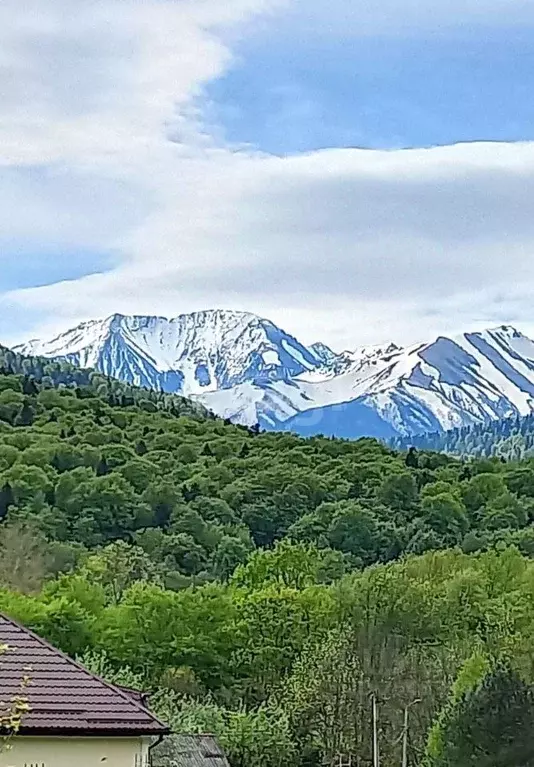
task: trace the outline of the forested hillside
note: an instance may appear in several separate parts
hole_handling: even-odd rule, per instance
[[[490,457],[494,456],[508,460],[517,460],[534,456],[534,414],[529,416],[491,421],[474,426],[437,433],[423,434],[406,438],[395,438],[391,443],[394,448],[405,450],[412,446],[420,450],[433,450],[462,456],[479,456]]]
[[[39,390],[52,388],[76,390],[83,396],[97,396],[114,406],[130,407],[136,405],[149,412],[160,410],[167,411],[174,415],[184,415],[197,416],[205,418],[210,416],[207,410],[197,403],[183,397],[134,386],[106,376],[93,370],[80,368],[63,361],[56,361],[42,357],[26,356],[0,346],[0,376],[16,375],[23,376],[26,388],[24,394],[34,394]]]
[[[498,540],[514,540],[523,550],[529,550],[534,499],[534,462],[520,464],[483,460],[467,463],[434,453],[399,454],[372,440],[353,442],[320,438],[307,440],[288,434],[261,434],[211,418],[183,416],[188,402],[172,399],[146,398],[144,390],[114,390],[114,383],[93,377],[91,385],[50,389],[45,377],[38,383],[29,375],[4,375],[0,377],[0,515],[9,525],[25,523],[41,533],[68,562],[84,552],[121,539],[135,547],[135,552],[169,587],[180,588],[188,583],[228,577],[257,547],[269,547],[279,539],[317,545],[323,554],[325,579],[365,565],[397,559],[400,555],[458,545],[469,551],[482,549]]]
[[[534,551],[534,461],[461,460],[431,452],[398,453],[374,440],[351,442],[317,437],[307,440],[288,434],[261,434],[208,417],[184,401],[133,389],[92,374],[31,362],[6,356],[0,381],[0,607],[113,681],[152,691],[152,706],[179,731],[215,731],[228,749],[233,767],[316,767],[339,765],[339,754],[353,754],[362,766],[371,764],[370,694],[378,696],[379,736],[383,767],[400,763],[405,706],[411,705],[408,745],[410,764],[457,765],[456,754],[476,737],[471,731],[463,736],[457,721],[476,721],[480,734],[508,723],[489,721],[503,689],[512,690],[528,714],[533,680],[534,565],[528,558]]]

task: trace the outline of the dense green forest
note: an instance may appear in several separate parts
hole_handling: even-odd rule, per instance
[[[524,416],[481,423],[474,426],[454,429],[443,432],[428,433],[404,438],[395,438],[391,443],[392,447],[399,450],[406,450],[413,446],[420,450],[432,450],[457,455],[504,458],[508,460],[518,460],[529,457],[534,457],[534,415]]]
[[[267,433],[226,424],[179,398],[137,390],[90,372],[3,354],[0,368],[0,607],[111,681],[150,691],[153,708],[179,731],[212,731],[220,736],[234,767],[332,767],[350,753],[361,767],[372,764],[371,696],[376,699],[378,740],[384,767],[400,764],[405,739],[409,763],[436,767],[473,764],[473,753],[487,753],[489,733],[501,746],[514,731],[516,750],[504,751],[499,765],[529,764],[521,750],[530,748],[533,715],[534,652],[531,640],[534,618],[534,459],[506,462],[498,458],[465,459],[413,449],[402,454],[373,440],[347,441]],[[515,701],[507,714],[501,701]]]
[[[468,552],[486,549],[500,541],[514,543],[528,555],[534,545],[531,523],[534,512],[534,461],[518,463],[484,459],[464,462],[440,454],[412,451],[401,455],[373,440],[343,441],[319,437],[306,440],[290,434],[261,434],[201,416],[180,415],[180,409],[158,408],[155,400],[129,398],[117,393],[106,394],[108,385],[53,389],[27,375],[4,375],[0,377],[0,520],[5,518],[8,535],[13,525],[29,526],[47,542],[42,546],[54,574],[72,566],[91,551],[121,540],[132,546],[138,569],[172,589],[229,577],[257,548],[270,547],[280,539],[315,545],[320,550],[324,582],[366,565],[394,560],[406,553],[418,553],[458,545]],[[6,555],[3,567],[14,572]]]

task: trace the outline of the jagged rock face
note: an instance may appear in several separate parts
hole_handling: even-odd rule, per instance
[[[307,347],[271,322],[249,313],[217,310],[183,315],[176,318],[114,316],[106,320],[85,323],[49,342],[33,341],[16,350],[29,354],[39,354],[90,367],[135,384],[191,396],[222,416],[250,425],[260,423],[264,428],[293,430],[306,435],[321,433],[346,437],[406,435],[467,425],[486,420],[528,414],[534,409],[534,342],[510,326],[448,338],[441,337],[429,343],[403,349],[392,343],[338,354],[320,342]]]
[[[48,342],[32,341],[18,348],[21,352],[65,359],[74,364],[95,368],[106,374],[138,385],[170,392],[179,392],[188,396],[225,389],[249,381],[259,382],[285,380],[321,366],[321,361],[316,354],[267,320],[249,313],[215,310],[182,315],[173,319],[160,317],[115,315],[105,320],[85,323]]]

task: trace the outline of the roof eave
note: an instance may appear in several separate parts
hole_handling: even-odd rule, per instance
[[[130,738],[171,735],[171,729],[162,726],[161,728],[141,728],[137,729],[113,728],[106,729],[102,728],[73,728],[66,727],[62,728],[56,727],[21,727],[15,737],[77,737],[82,738],[113,737]]]

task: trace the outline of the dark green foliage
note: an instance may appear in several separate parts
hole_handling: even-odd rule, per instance
[[[126,386],[98,375],[53,362],[24,358],[0,351],[0,379],[0,518],[28,521],[50,540],[94,549],[119,539],[132,543],[142,531],[157,530],[164,536],[154,550],[147,550],[165,582],[179,586],[215,578],[227,579],[253,548],[271,547],[285,538],[341,553],[344,571],[402,556],[461,544],[466,551],[485,549],[501,541],[515,543],[526,553],[532,552],[531,536],[526,534],[534,517],[534,462],[511,463],[482,459],[466,464],[447,456],[415,450],[400,455],[369,438],[354,442],[317,437],[306,440],[290,434],[261,434],[208,417],[187,401]]]
[[[14,505],[15,501],[14,495],[11,486],[6,482],[0,490],[0,520],[5,518],[9,510],[10,506]]]
[[[0,376],[18,377],[17,383],[8,383],[3,385],[0,390],[12,389],[29,397],[35,397],[42,389],[57,388],[66,388],[72,390],[79,399],[99,397],[111,406],[126,408],[137,406],[155,412],[164,410],[176,415],[187,415],[205,417],[210,416],[205,409],[180,396],[145,390],[107,377],[90,369],[80,369],[65,362],[37,357],[27,357],[0,346]],[[28,421],[31,417],[28,401],[23,407],[24,413],[23,420]],[[50,420],[55,421],[55,413],[50,413]],[[19,425],[29,425],[27,422]]]
[[[519,417],[487,422],[468,427],[454,429],[443,432],[423,434],[405,438],[394,438],[390,444],[397,449],[409,451],[406,458],[407,465],[414,465],[415,451],[438,451],[457,455],[495,457],[502,461],[517,460],[534,455],[534,414],[523,417]]]
[[[481,684],[466,693],[457,704],[447,710],[440,725],[440,745],[434,758],[427,763],[433,767],[531,767],[534,763],[534,692],[508,665],[500,665],[484,677]]]

